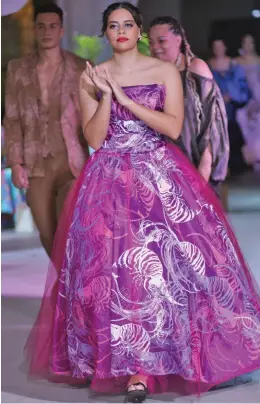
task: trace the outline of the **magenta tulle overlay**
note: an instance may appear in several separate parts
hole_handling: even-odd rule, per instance
[[[84,383],[90,378],[92,389],[105,393],[116,393],[124,391],[130,375],[147,374],[149,392],[175,391],[184,394],[204,392],[213,386],[260,367],[260,301],[258,288],[245,262],[235,237],[217,198],[181,152],[173,146],[166,145],[159,135],[133,116],[114,100],[107,139],[100,150],[91,157],[67,199],[57,232],[43,300],[39,315],[30,335],[25,349],[30,368],[30,375],[73,384]],[[124,87],[126,94],[140,104],[159,111],[163,109],[165,89],[159,85]]]

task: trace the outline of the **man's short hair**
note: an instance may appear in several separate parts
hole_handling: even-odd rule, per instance
[[[60,19],[61,23],[62,26],[63,24],[63,11],[60,7],[53,3],[49,3],[35,8],[34,17],[35,22],[36,20],[38,15],[44,13],[54,13],[58,15]]]

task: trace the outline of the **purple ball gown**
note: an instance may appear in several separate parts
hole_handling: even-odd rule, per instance
[[[246,265],[234,235],[217,198],[185,156],[175,146],[166,144],[158,133],[133,116],[130,112],[113,100],[110,123],[107,137],[101,149],[91,156],[66,203],[56,236],[45,292],[40,313],[27,342],[26,349],[31,375],[45,377],[53,381],[84,383],[89,378],[94,391],[116,393],[124,390],[130,376],[137,373],[148,375],[148,388],[150,392],[177,391],[183,394],[207,391],[210,387],[260,367],[260,304],[259,291]],[[161,84],[123,87],[126,94],[135,101],[154,110],[163,111],[165,88]]]

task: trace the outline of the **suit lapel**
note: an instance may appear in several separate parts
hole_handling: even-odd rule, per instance
[[[35,114],[38,119],[39,117],[39,104],[41,95],[40,90],[39,82],[38,80],[36,66],[37,68],[37,55],[35,52],[27,61],[27,67],[26,71],[28,76],[27,79],[26,94],[31,106],[31,107]]]
[[[77,68],[75,64],[71,61],[69,57],[68,58],[64,52],[63,51],[64,63],[64,72],[61,89],[61,119],[65,113],[68,106],[73,98],[73,92],[75,92],[75,87],[77,84]]]

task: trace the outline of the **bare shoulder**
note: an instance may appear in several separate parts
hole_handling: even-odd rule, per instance
[[[174,75],[178,74],[179,76],[179,72],[177,68],[174,63],[168,62],[162,62],[161,69],[161,71],[165,73],[166,74],[170,74],[170,75],[174,74]]]
[[[182,87],[182,85],[181,76],[179,71],[175,65],[176,64],[174,64],[170,62],[163,62],[163,66],[162,64],[160,75],[161,74],[163,79],[163,83],[167,86],[174,87],[177,85]]]
[[[211,72],[209,67],[206,62],[201,59],[197,58],[194,58],[191,62],[190,66],[190,70],[191,72],[206,78],[211,79],[213,78],[212,72]]]
[[[158,70],[163,73],[177,71],[177,69],[173,63],[162,61],[156,58],[151,57],[147,56],[148,63],[147,67],[159,69]]]
[[[173,88],[180,87],[182,88],[181,76],[179,71],[175,65],[174,63],[157,60],[156,61],[158,62],[156,66],[156,72],[157,82],[159,82],[165,86],[169,88]]]
[[[149,56],[144,56],[144,55],[142,56],[143,64],[147,67],[157,67],[162,65],[166,62],[164,62],[156,58]]]
[[[179,71],[173,63],[169,62],[162,61],[158,59],[154,58],[149,58],[152,59],[150,68],[154,70],[157,81],[159,80],[163,84],[165,84],[170,81],[171,82],[174,80],[179,79],[180,77]]]
[[[156,72],[160,74],[156,74],[159,75],[160,75],[161,72],[164,72],[167,64],[174,66],[171,63],[162,61],[156,58],[150,56],[146,56],[142,55],[142,60],[140,64],[140,68],[148,73],[148,72],[152,72],[153,75],[155,71]]]

